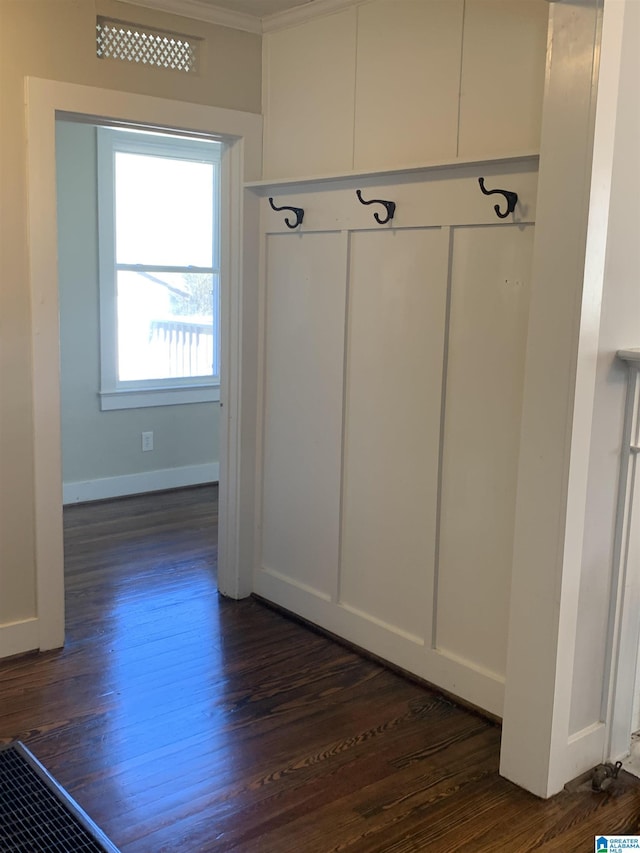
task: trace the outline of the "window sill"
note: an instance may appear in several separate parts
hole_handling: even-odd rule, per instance
[[[104,411],[150,407],[157,407],[173,405],[181,405],[208,402],[215,402],[220,400],[220,385],[202,385],[204,386],[178,387],[163,387],[148,389],[124,389],[99,393],[100,409]]]

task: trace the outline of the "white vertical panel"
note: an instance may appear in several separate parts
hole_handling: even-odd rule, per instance
[[[466,0],[465,8],[460,107],[459,157],[505,154],[525,150],[537,150],[539,146],[545,69],[549,4],[546,0]]]
[[[508,615],[520,426],[534,227],[499,225],[454,230],[452,284],[444,424],[436,647],[500,675],[505,673]]]
[[[338,562],[346,283],[346,239],[337,232],[275,235],[267,237],[262,520],[262,566],[328,597],[335,588]]]
[[[265,61],[264,66],[265,116],[264,177],[286,177],[348,171],[353,167],[353,130],[356,48],[356,9],[352,8],[337,14],[315,19],[300,26],[266,34],[264,38]]]
[[[437,159],[456,158],[463,0],[393,0],[376,0],[358,9],[358,39],[354,168],[359,169],[394,167]]]
[[[632,712],[632,733],[638,732],[640,729],[640,691],[637,686],[640,685],[640,655],[639,653],[636,669],[635,689]]]
[[[437,501],[439,442],[449,239],[449,229],[419,229],[403,231],[371,231],[352,234],[350,268],[342,546],[340,602],[417,639],[425,637],[432,607]]]

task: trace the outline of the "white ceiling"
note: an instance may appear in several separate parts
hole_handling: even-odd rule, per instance
[[[312,2],[314,0],[200,0],[207,5],[215,6],[237,12],[252,15],[260,18]]]
[[[307,18],[307,13],[325,13],[356,2],[358,0],[127,0],[133,4],[149,7],[195,19],[257,33],[279,28],[286,19],[291,26],[291,19],[288,13],[292,13],[296,22]]]

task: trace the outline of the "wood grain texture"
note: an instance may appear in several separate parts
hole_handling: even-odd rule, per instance
[[[205,487],[66,508],[67,642],[64,650],[16,658],[0,663],[0,742],[20,737],[125,853],[191,853],[197,851],[303,851],[307,853],[385,851],[588,851],[596,833],[637,833],[640,829],[640,795],[637,783],[625,774],[607,794],[565,793],[543,803],[497,775],[500,728],[250,599],[235,603],[216,595],[215,488]]]

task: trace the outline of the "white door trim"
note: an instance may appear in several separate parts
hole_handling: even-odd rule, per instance
[[[220,474],[219,591],[236,598],[249,593],[251,588],[251,564],[242,562],[242,552],[237,543],[253,536],[253,505],[251,436],[255,434],[255,423],[251,423],[251,405],[241,406],[255,391],[255,366],[251,361],[251,345],[245,358],[245,333],[242,316],[258,289],[243,269],[243,249],[257,246],[257,234],[251,233],[253,200],[243,201],[242,182],[260,178],[262,117],[255,114],[35,78],[26,79],[29,253],[29,271],[31,302],[34,442],[35,548],[38,636],[40,649],[58,648],[64,642],[64,569],[63,562],[59,344],[56,206],[55,121],[57,114],[100,122],[121,122],[219,135],[225,139],[231,176],[227,194],[227,252],[222,275],[223,374],[221,378],[221,470]],[[250,447],[246,463],[243,454],[244,446]]]
[[[583,289],[593,146],[593,121],[596,102],[602,0],[590,0],[582,4],[556,3],[551,5],[538,189],[536,229],[521,430],[500,774],[544,799],[558,792],[569,779],[593,766],[592,749],[599,736],[588,732],[570,744],[570,718],[581,571],[595,373],[594,356],[599,326],[598,282]]]

